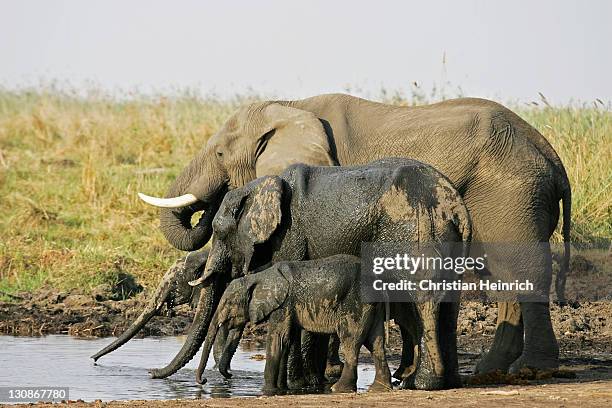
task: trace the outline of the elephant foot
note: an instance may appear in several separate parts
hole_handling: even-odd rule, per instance
[[[531,369],[542,371],[557,370],[559,366],[559,362],[558,357],[554,356],[550,356],[548,357],[540,355],[536,356],[521,355],[519,358],[510,365],[508,372],[512,374],[518,374],[521,370],[526,368]]]
[[[400,366],[393,374],[392,377],[398,380],[402,381],[407,378],[409,377],[415,372],[416,368],[414,365],[409,365],[411,366],[405,367]]]
[[[499,371],[503,373],[507,372],[511,364],[516,360],[518,356],[515,352],[490,351],[486,353],[476,365],[475,370],[475,374],[482,374]]]
[[[418,390],[440,390],[445,388],[445,382],[443,377],[439,377],[429,376],[423,378],[418,376],[414,380],[414,388]]]
[[[334,393],[351,393],[356,392],[356,383],[354,382],[347,382],[340,380],[333,385],[332,384],[331,391]]]
[[[393,388],[391,383],[390,380],[379,380],[375,379],[368,389],[368,392],[384,392],[391,391]]]
[[[342,362],[336,363],[338,364],[333,364],[328,362],[325,371],[325,376],[328,378],[338,378],[341,376],[344,365]]]
[[[317,388],[323,386],[325,383],[325,378],[323,378],[317,375],[308,375],[306,378],[306,387],[313,388]]]
[[[288,389],[291,390],[300,390],[306,388],[307,386],[306,382],[304,378],[294,378],[288,380]]]
[[[410,376],[410,377],[403,378],[399,384],[398,389],[403,390],[415,389],[414,380],[414,376]]]
[[[269,386],[264,386],[262,389],[262,394],[266,396],[271,396],[276,395],[279,393],[279,389],[277,387]]]
[[[444,381],[444,388],[447,389],[462,388],[463,385],[461,377],[458,372],[456,372],[449,375],[445,376]]]
[[[400,384],[398,388],[404,390],[408,389],[417,390],[440,390],[444,389],[449,388],[448,383],[443,377],[438,377],[430,375],[412,375],[408,377],[403,379]]]

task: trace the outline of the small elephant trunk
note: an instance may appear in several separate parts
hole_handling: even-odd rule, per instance
[[[219,372],[226,378],[231,378],[232,376],[230,371],[230,367],[231,361],[235,353],[241,339],[243,332],[244,326],[239,328],[235,328],[230,330],[225,343],[218,365]]]
[[[208,332],[205,340],[200,362],[196,371],[196,382],[199,384],[204,384],[208,381],[203,375],[208,361],[211,350],[220,327],[217,322],[218,320],[218,313],[215,313],[213,317],[211,322],[211,326]]]

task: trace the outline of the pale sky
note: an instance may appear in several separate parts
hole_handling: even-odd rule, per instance
[[[224,97],[251,91],[288,99],[344,90],[350,86],[356,94],[377,96],[381,87],[408,92],[415,81],[428,91],[435,84],[450,82],[446,92],[452,95],[459,86],[466,96],[487,97],[503,101],[533,101],[541,91],[552,103],[561,104],[571,101],[612,100],[612,1],[559,0],[451,1],[314,0],[203,1],[69,0],[0,0],[0,85],[14,88],[51,80],[67,81],[76,86],[91,82],[107,90],[129,90],[137,88],[145,92],[167,92],[180,87],[194,88],[205,94],[213,92]]]

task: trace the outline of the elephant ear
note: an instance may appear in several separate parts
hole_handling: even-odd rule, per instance
[[[287,297],[289,290],[289,282],[276,266],[269,270],[250,275],[251,285],[249,289],[250,294],[248,306],[250,323],[258,323],[268,318],[270,314],[284,303]]]
[[[261,179],[251,194],[251,204],[246,214],[244,215],[249,236],[251,237],[253,244],[258,244],[267,241],[276,229],[281,220],[281,201],[283,190],[282,180],[276,176],[269,176]]]
[[[256,165],[256,173],[258,177],[266,175],[278,175],[289,166],[298,163],[326,166],[337,165],[337,161],[333,159],[332,150],[326,133],[322,123],[313,113],[299,109],[286,106],[274,102],[263,109],[263,116],[266,123],[266,134],[261,137],[257,150],[258,154]]]

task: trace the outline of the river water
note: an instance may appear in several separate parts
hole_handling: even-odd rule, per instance
[[[64,335],[51,335],[42,337],[22,337],[0,336],[0,387],[54,386],[69,387],[69,395],[71,400],[82,399],[89,402],[98,399],[109,400],[208,398],[261,395],[265,361],[251,358],[266,351],[256,347],[246,349],[242,344],[232,361],[233,378],[227,380],[215,370],[207,370],[205,375],[209,381],[204,385],[195,384],[195,369],[199,361],[199,354],[183,369],[167,379],[150,379],[147,369],[161,367],[168,363],[181,347],[184,337],[169,337],[133,339],[121,348],[103,357],[95,365],[89,357],[111,342],[114,338],[82,339]],[[365,391],[374,378],[374,367],[370,364],[360,364],[358,386],[359,391]],[[212,355],[207,367],[213,367]]]

